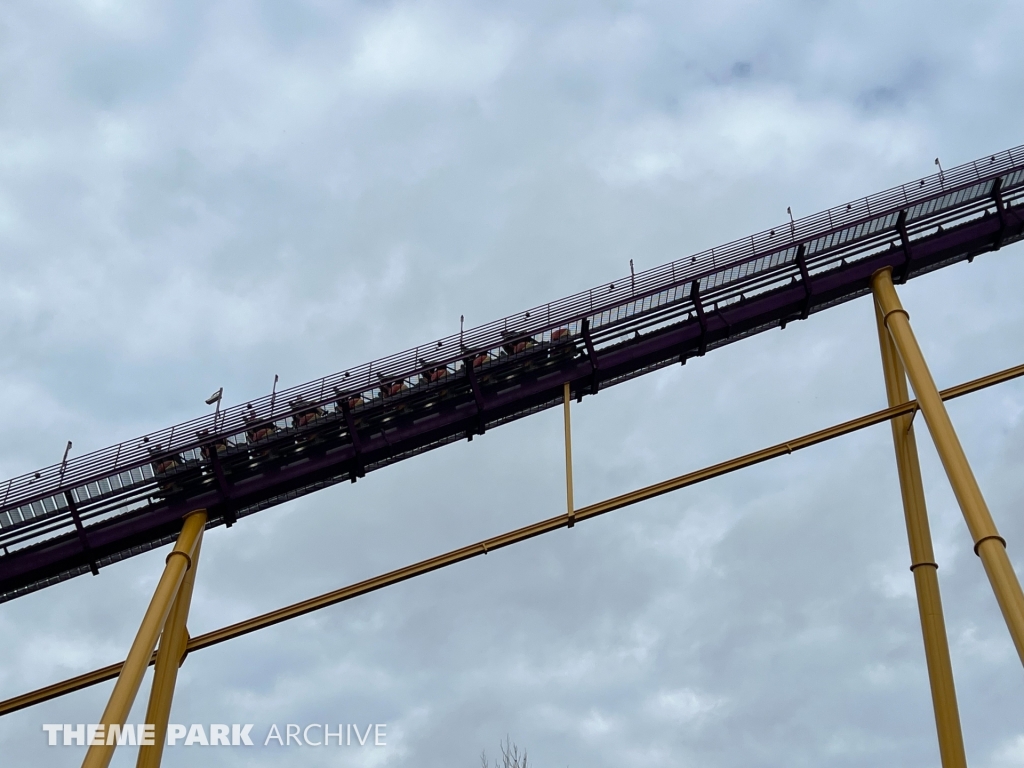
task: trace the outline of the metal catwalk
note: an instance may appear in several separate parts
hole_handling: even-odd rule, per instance
[[[173,541],[181,531],[183,515],[199,507],[209,510],[209,526],[229,524],[246,515],[451,442],[561,403],[566,382],[577,399],[615,384],[817,312],[870,292],[871,275],[889,265],[901,282],[1024,238],[1024,147],[1017,147],[574,295],[419,347],[11,479],[0,486],[0,602]]]

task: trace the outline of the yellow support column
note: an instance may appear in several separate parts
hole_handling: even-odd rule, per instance
[[[184,659],[189,638],[186,626],[194,585],[201,545],[201,536],[196,545],[192,559],[192,565],[185,575],[161,635],[155,665],[154,677],[145,722],[155,726],[153,744],[140,747],[136,768],[159,768],[161,760],[175,687],[178,669]]]
[[[1006,552],[1005,541],[998,532],[910,326],[908,314],[902,307],[892,281],[890,267],[875,273],[872,278],[872,289],[883,316],[884,323],[897,349],[916,396],[935,445],[973,539],[975,552],[981,559],[1019,656],[1024,664],[1024,594]]]
[[[204,509],[186,515],[182,531],[174,548],[167,558],[164,570],[100,721],[105,735],[112,724],[124,725],[154,651],[158,639],[187,570],[191,567],[192,558],[205,526],[207,515]],[[101,744],[97,734],[97,743],[91,744],[83,762],[83,768],[108,768],[116,745],[105,738]]]
[[[568,528],[574,527],[575,521],[575,513],[573,492],[571,441],[570,402],[571,398],[570,383],[566,382],[564,386],[564,393],[563,397],[564,405],[565,456],[566,466],[566,481]]]
[[[966,768],[966,760],[938,581],[919,462],[912,414],[894,418],[890,422],[892,431],[912,562],[911,567],[915,582],[940,752],[942,768]],[[889,407],[897,406],[910,400],[905,371],[893,342],[886,329],[881,311],[875,304],[876,318]]]

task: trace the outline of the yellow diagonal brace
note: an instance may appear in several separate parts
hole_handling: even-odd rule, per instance
[[[872,289],[888,330],[894,342],[916,395],[938,453],[975,544],[974,549],[981,559],[1019,656],[1024,664],[1024,594],[1006,552],[1005,541],[999,534],[909,323],[909,315],[902,307],[891,278],[891,268],[885,268],[872,276]]]
[[[202,543],[200,538],[196,545],[192,560],[192,566],[185,575],[162,632],[156,657],[154,677],[145,722],[154,725],[154,735],[153,744],[140,746],[136,768],[159,768],[161,760],[175,687],[178,669],[184,659],[189,638],[186,627]]]
[[[206,510],[201,510],[187,515],[176,546],[167,557],[164,570],[118,678],[101,720],[105,735],[112,724],[124,725],[139,688],[160,634],[186,572],[191,566],[192,558],[206,523]],[[82,768],[107,768],[117,745],[104,738],[103,743],[90,744]]]
[[[915,584],[942,766],[946,768],[966,768],[967,764],[959,715],[934,553],[931,539],[919,459],[913,425],[913,413],[891,419],[891,425],[911,556],[911,568]],[[887,397],[890,406],[900,405],[910,400],[905,372],[897,350],[885,326],[881,311],[876,304],[875,311]]]

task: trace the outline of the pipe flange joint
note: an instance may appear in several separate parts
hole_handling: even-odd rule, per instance
[[[978,550],[983,542],[993,539],[999,541],[1006,550],[1006,543],[1004,538],[997,534],[989,534],[991,535],[984,536],[977,540],[974,545],[974,550],[975,554],[980,556]]]

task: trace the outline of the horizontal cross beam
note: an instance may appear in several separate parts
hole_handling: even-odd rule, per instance
[[[187,645],[187,653],[203,649],[307,614],[499,549],[569,526],[572,518],[577,523],[677,490],[693,485],[864,429],[916,411],[918,407],[916,399],[875,412],[689,473],[618,496],[502,534],[252,618],[191,638]],[[0,716],[7,714],[116,678],[124,662],[120,662],[0,702]],[[1024,376],[1023,364],[941,391],[942,400],[949,400]]]

